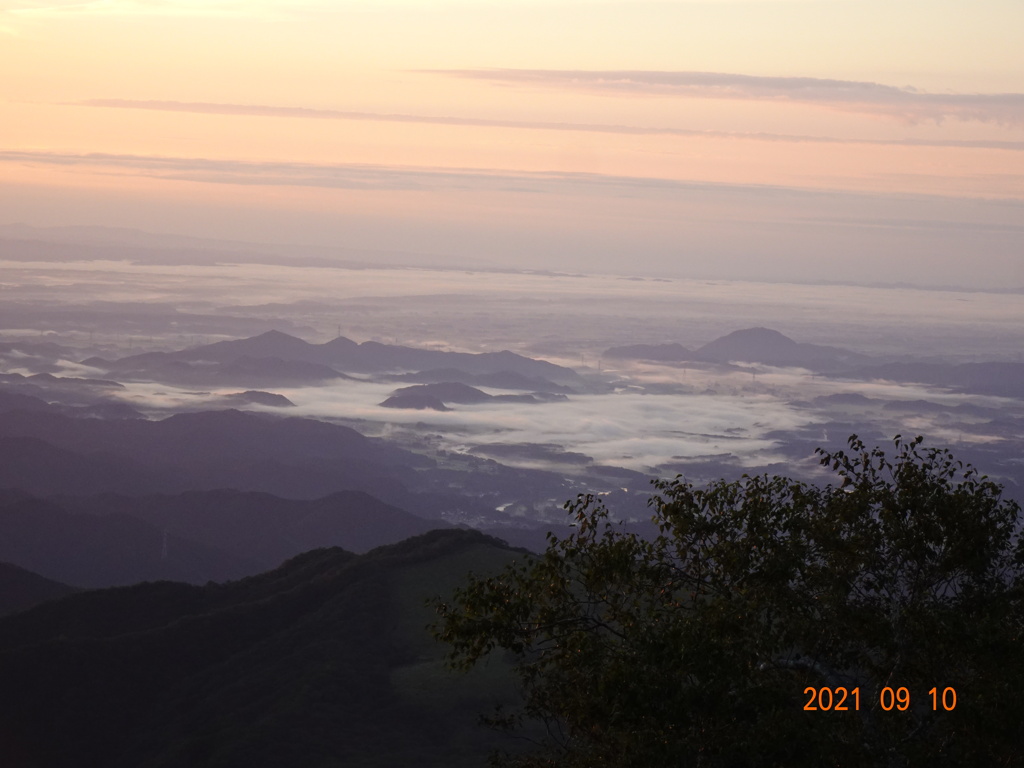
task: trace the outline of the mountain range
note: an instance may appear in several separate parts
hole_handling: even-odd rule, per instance
[[[108,491],[123,492],[171,492],[195,489],[234,488],[278,492],[294,498],[316,498],[337,490],[394,489],[400,473],[413,467],[430,465],[430,460],[378,440],[368,439],[351,428],[310,419],[286,418],[228,410],[173,415],[161,420],[110,420],[73,418],[58,412],[17,410],[0,413],[0,454],[20,466],[0,462],[0,483],[48,495]],[[18,458],[19,450],[40,457],[32,462]],[[76,458],[85,465],[82,472],[71,471]]]
[[[837,370],[851,367],[870,360],[868,356],[837,347],[797,342],[776,330],[760,327],[738,330],[716,339],[694,351],[688,349],[677,343],[661,344],[642,344],[614,347],[605,351],[604,356],[615,359],[639,359],[664,362],[698,362],[724,364],[732,362],[758,363],[776,366],[795,366],[818,370]]]
[[[224,341],[174,352],[149,352],[113,360],[94,357],[83,360],[83,364],[106,371],[120,378],[193,383],[203,381],[236,383],[249,386],[268,386],[276,380],[291,382],[300,381],[313,382],[343,377],[344,373],[388,373],[453,368],[470,375],[510,374],[565,385],[579,384],[583,381],[576,372],[567,368],[507,351],[474,354],[423,349],[368,341],[360,344],[341,336],[323,344],[314,344],[278,331],[269,331],[254,337]]]
[[[958,392],[1019,398],[1024,397],[1024,363],[1001,361],[960,363],[912,360],[883,360],[838,347],[797,342],[777,331],[765,328],[750,328],[732,332],[695,350],[690,350],[677,343],[659,344],[637,344],[610,348],[603,353],[606,358],[670,363],[686,362],[724,364],[735,362],[756,363],[780,367],[800,367],[834,377],[916,383],[945,388]]]
[[[172,495],[131,496],[110,494],[39,499],[21,491],[0,491],[0,560],[53,580],[78,587],[97,588],[157,580],[172,580],[198,584],[242,578],[277,566],[282,562],[307,550],[336,545],[356,553],[448,526],[443,522],[421,518],[358,491],[339,492],[314,500],[287,499],[264,493],[227,490],[195,491]]]

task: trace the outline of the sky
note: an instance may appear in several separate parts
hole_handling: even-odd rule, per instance
[[[0,224],[117,226],[204,237],[393,252],[424,263],[782,281],[832,281],[993,289],[1024,288],[1024,59],[1019,48],[1024,6],[1019,0],[703,0],[335,0],[68,0],[61,2],[0,0]]]

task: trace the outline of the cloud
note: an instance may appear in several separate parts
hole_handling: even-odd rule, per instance
[[[29,150],[0,150],[0,164],[76,168],[103,175],[120,175],[197,183],[273,187],[286,186],[372,192],[404,191],[437,192],[512,193],[527,195],[554,195],[625,200],[700,200],[702,204],[723,203],[731,207],[777,203],[814,207],[822,213],[796,222],[850,226],[851,222],[863,231],[865,222],[855,213],[867,206],[874,226],[923,229],[922,219],[909,226],[907,218],[894,215],[895,205],[905,209],[923,205],[930,211],[943,200],[956,207],[969,198],[973,207],[982,199],[937,193],[923,194],[874,193],[777,185],[732,183],[575,172],[536,172],[501,169],[359,164],[355,163],[325,164],[279,161],[256,161],[101,153],[76,153]],[[970,226],[974,232],[1017,234],[1017,229],[980,220]],[[1019,210],[1020,202],[1007,198],[988,198],[992,204]],[[963,216],[955,215],[946,222],[954,229],[960,229]],[[789,217],[779,226],[790,227],[795,219]]]
[[[56,2],[52,0],[0,0],[0,12],[8,10],[29,16],[84,15],[223,15],[227,11],[241,15],[263,10],[277,10],[288,13],[318,12],[331,13],[357,8],[403,7],[421,10],[427,5],[434,7],[465,7],[474,5],[474,0],[430,0],[429,4],[421,0],[296,0],[65,0]],[[552,0],[516,0],[516,4],[550,5]],[[560,5],[587,5],[593,0],[557,0]],[[718,3],[748,2],[752,0],[711,0]],[[679,0],[654,0],[666,4],[681,2]],[[785,0],[789,2],[820,2],[820,0]],[[683,0],[687,2],[705,3],[709,0]],[[760,2],[779,2],[783,0],[756,0]],[[480,0],[479,5],[487,4],[491,0]]]
[[[881,218],[848,217],[844,218],[819,216],[819,217],[804,217],[796,220],[805,223],[812,223],[851,228],[877,228],[908,231],[918,230],[937,231],[955,231],[961,233],[974,233],[1016,235],[1020,236],[1024,235],[1024,225],[1006,224],[995,222],[990,222],[941,219],[930,220],[922,219],[907,219],[891,217]]]
[[[363,190],[482,190],[531,193],[553,192],[576,193],[617,191],[622,194],[661,194],[685,190],[750,190],[789,192],[788,188],[756,185],[733,185],[642,177],[618,176],[589,173],[522,172],[496,169],[453,168],[359,164],[318,164],[280,161],[247,161],[99,153],[84,154],[23,150],[0,150],[0,162],[40,165],[93,168],[101,172],[128,172],[137,175],[173,180],[261,186],[293,186]]]
[[[89,167],[110,172],[126,172],[165,179],[248,185],[282,185],[371,190],[408,190],[444,187],[460,187],[495,178],[507,184],[515,180],[512,176],[495,172],[355,164],[316,164],[276,161],[256,162],[197,158],[89,153],[85,154],[13,150],[0,152],[0,162],[73,167]]]
[[[393,409],[378,406],[394,389],[396,385],[356,381],[322,387],[274,388],[297,405],[287,415],[369,422],[417,431],[425,429],[442,433],[445,446],[458,452],[485,445],[537,443],[563,446],[565,450],[585,453],[597,462],[647,471],[664,462],[728,452],[754,464],[775,447],[775,441],[766,436],[773,431],[799,428],[815,418],[771,396],[734,397],[723,395],[651,396],[627,392],[604,395],[578,395],[565,402],[539,404],[491,403],[472,406],[460,405],[448,412]],[[146,383],[127,383],[124,397],[134,405],[179,408],[199,405],[209,397],[176,387]]]
[[[378,406],[396,388],[394,383],[353,381],[323,386],[273,389],[296,404],[287,415],[340,420],[344,423],[375,424],[378,429],[438,434],[445,449],[461,452],[494,445],[543,444],[585,454],[597,464],[621,466],[655,475],[657,466],[725,456],[743,466],[757,466],[781,460],[779,433],[851,421],[847,413],[791,404],[790,396],[857,392],[878,400],[871,414],[859,416],[861,425],[875,425],[892,434],[911,426],[937,436],[938,425],[929,417],[910,425],[915,418],[877,411],[883,401],[926,399],[954,404],[979,399],[939,392],[926,386],[885,382],[847,382],[808,378],[807,372],[794,369],[759,368],[761,381],[779,392],[775,395],[741,390],[748,380],[747,373],[708,372],[699,379],[701,386],[713,385],[720,393],[695,391],[687,394],[644,394],[631,390],[606,394],[574,395],[567,401],[542,404],[492,403],[457,405],[447,412],[392,409]],[[211,396],[180,388],[150,383],[127,383],[125,398],[138,407],[199,408]],[[695,370],[683,376],[677,368],[647,366],[648,372],[634,370],[635,380],[651,381],[660,373],[666,380],[695,384]],[[971,431],[959,423],[955,436]],[[224,394],[239,389],[233,387],[212,394]],[[273,413],[273,408],[255,408]]]
[[[708,72],[481,69],[459,70],[420,70],[423,72],[499,83],[594,91],[625,95],[677,96],[691,98],[768,101],[815,104],[831,108],[890,117],[911,123],[949,118],[966,121],[992,122],[1009,125],[1024,125],[1024,93],[997,93],[991,94],[926,92],[910,87],[903,88],[871,82],[805,77],[778,77]]]
[[[0,6],[0,35],[21,36],[20,30],[10,22],[16,21],[11,12],[11,9]]]
[[[258,8],[261,16],[267,9],[268,3],[247,2],[240,0],[68,0],[64,2],[51,2],[42,0],[15,3],[8,11],[12,14],[26,19],[37,18],[103,16],[119,16],[232,17],[255,16]]]
[[[584,132],[640,136],[657,135],[762,141],[769,142],[847,144],[887,146],[911,146],[1024,151],[1024,141],[972,140],[863,139],[756,132],[749,132],[586,123],[504,120],[453,116],[430,116],[396,113],[378,113],[265,105],[249,105],[225,103],[114,99],[90,99],[66,105],[100,108],[130,109],[235,116],[328,120],[366,121],[492,128]]]

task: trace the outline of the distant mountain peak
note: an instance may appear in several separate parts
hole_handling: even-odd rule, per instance
[[[419,384],[398,389],[393,392],[389,401],[399,398],[403,402],[407,402],[406,398],[423,396],[436,399],[446,404],[450,402],[466,404],[485,402],[491,400],[493,397],[476,388],[466,384],[457,382],[442,382],[427,384]],[[392,407],[409,407],[407,406],[388,406]]]
[[[336,351],[340,349],[349,350],[358,347],[358,343],[346,337],[340,335],[335,338],[321,345],[324,348],[332,351]]]
[[[754,327],[734,331],[712,342],[708,346],[729,340],[734,342],[779,343],[789,346],[796,345],[796,341],[776,330],[764,327]]]
[[[793,356],[800,345],[795,341],[776,330],[762,327],[737,330],[716,339],[697,350],[696,355],[701,360],[724,363],[738,360],[752,362],[769,362],[776,361],[780,355],[788,362]]]
[[[389,408],[421,410],[431,410],[444,412],[452,410],[445,405],[439,398],[425,394],[404,394],[400,395],[393,395],[378,405]]]
[[[249,341],[262,340],[285,340],[305,342],[297,337],[291,335],[275,329],[272,329],[248,339]]]
[[[782,366],[795,366],[811,368],[831,368],[848,364],[861,356],[846,349],[798,342],[776,330],[762,327],[755,327],[735,331],[716,339],[698,350],[696,354],[697,359],[708,362],[723,363],[740,361]]]
[[[193,348],[182,353],[171,353],[186,359],[211,360],[225,362],[242,355],[248,355],[254,357],[293,357],[297,355],[308,356],[311,345],[302,339],[277,330],[269,330],[258,335],[241,339],[224,340],[207,345]]]

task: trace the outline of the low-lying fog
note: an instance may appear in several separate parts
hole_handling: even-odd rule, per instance
[[[458,452],[498,444],[538,444],[587,456],[596,463],[624,467],[647,473],[665,473],[658,468],[676,461],[731,454],[743,466],[756,467],[787,460],[777,449],[772,434],[817,426],[837,409],[813,408],[804,400],[840,392],[856,392],[877,400],[924,400],[954,404],[966,402],[1017,411],[1020,404],[1005,398],[953,395],[923,386],[882,382],[837,382],[794,369],[759,367],[740,372],[690,370],[647,364],[615,369],[621,384],[607,393],[571,395],[566,401],[524,404],[508,402],[451,405],[451,411],[389,409],[380,405],[402,384],[367,381],[344,381],[327,385],[273,388],[297,406],[286,410],[288,415],[333,419],[353,425],[363,433],[395,438],[413,431],[438,436],[447,449]],[[199,391],[146,382],[133,382],[122,396],[137,407],[174,411],[197,409],[214,398],[238,391],[237,387]],[[951,428],[939,414],[891,415],[884,419],[894,435],[902,430],[925,433],[944,443],[992,440],[989,436],[972,434],[963,422]],[[550,467],[552,455],[542,459],[505,457],[502,463],[539,468]],[[837,413],[862,417],[872,412],[870,407],[844,408]],[[102,372],[74,365],[74,374],[99,376]],[[255,404],[252,409],[273,412],[281,410]],[[503,391],[479,386],[487,394],[500,395]],[[828,442],[827,426],[815,429]]]
[[[0,340],[51,341],[73,349],[49,372],[64,376],[107,379],[118,377],[80,362],[94,355],[110,360],[153,350],[173,351],[276,329],[318,345],[335,338],[476,353],[506,349],[575,369],[588,383],[562,399],[531,403],[498,401],[449,405],[449,411],[382,407],[381,403],[409,382],[356,373],[356,380],[253,388],[286,396],[295,407],[283,408],[254,404],[249,409],[339,421],[372,436],[388,437],[416,450],[477,455],[509,466],[550,469],[567,476],[596,465],[623,467],[650,475],[703,477],[724,467],[815,473],[813,445],[839,447],[852,430],[882,441],[900,433],[924,434],[931,442],[1000,466],[995,475],[1016,483],[1024,428],[1022,400],[910,382],[816,373],[803,368],[746,363],[711,365],[607,358],[604,351],[620,345],[678,343],[692,350],[737,329],[768,326],[799,342],[836,346],[886,362],[906,360],[947,362],[1020,361],[1024,345],[1024,299],[1019,293],[987,293],[844,285],[801,285],[572,274],[489,272],[411,268],[334,268],[257,264],[209,266],[84,262],[2,262]],[[177,386],[163,381],[120,380],[126,388],[116,396],[154,417],[179,410],[199,410],[245,386]],[[3,373],[39,373],[14,351],[3,359]],[[839,394],[862,394],[867,400],[828,398]],[[508,391],[479,386],[487,395],[509,395]]]

